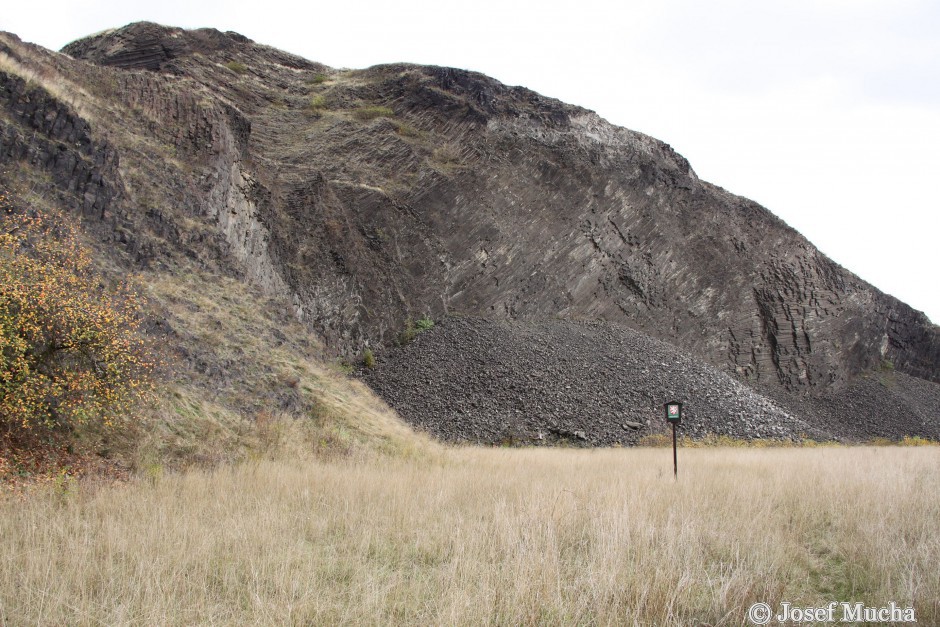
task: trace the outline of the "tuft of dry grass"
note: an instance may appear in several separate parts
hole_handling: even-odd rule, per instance
[[[457,624],[740,625],[751,603],[813,605],[833,601],[860,601],[870,605],[913,604],[920,624],[940,623],[940,539],[935,528],[940,512],[940,451],[935,447],[933,448],[698,449],[682,451],[679,482],[671,478],[671,456],[660,450],[458,449],[420,458],[350,458],[297,462],[264,460],[184,473],[159,473],[121,486],[67,485],[41,488],[27,497],[0,499],[0,624]]]
[[[394,117],[394,112],[391,108],[382,106],[364,106],[353,110],[352,115],[357,119],[363,121],[370,121],[381,117],[390,118]]]
[[[237,61],[233,60],[224,64],[224,67],[239,75],[245,74],[248,70],[248,67],[244,64]]]

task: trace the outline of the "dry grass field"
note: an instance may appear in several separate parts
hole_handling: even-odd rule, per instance
[[[680,451],[680,481],[671,475],[671,451],[664,449],[594,450],[450,449],[405,459],[375,455],[323,461],[249,461],[211,471],[156,474],[118,485],[64,482],[0,499],[0,624],[139,625],[241,624],[462,625],[740,625],[751,603],[816,605],[832,601],[913,604],[920,624],[940,624],[940,448],[861,447],[798,449],[693,449]]]

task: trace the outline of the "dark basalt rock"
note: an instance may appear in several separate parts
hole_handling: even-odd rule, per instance
[[[611,125],[592,112],[465,70],[397,64],[343,72],[213,29],[190,31],[141,22],[71,43],[58,56],[5,35],[0,40],[7,55],[46,75],[57,75],[86,90],[95,116],[85,117],[38,84],[29,89],[7,75],[0,86],[0,159],[52,176],[57,188],[89,216],[111,217],[112,240],[128,247],[137,263],[161,263],[178,254],[252,282],[291,303],[292,312],[323,337],[330,351],[351,356],[370,343],[379,356],[409,321],[428,313],[435,320],[453,313],[536,324],[555,319],[595,321],[632,329],[664,342],[696,362],[793,408],[802,400],[823,421],[823,406],[890,362],[897,374],[940,383],[940,330],[923,315],[845,271],[763,207],[699,179],[687,161],[661,140]],[[889,393],[865,386],[865,395],[894,403]]]
[[[71,205],[86,216],[102,219],[114,201],[124,192],[119,172],[119,159],[117,151],[107,142],[93,139],[89,125],[69,106],[53,97],[44,90],[30,85],[22,78],[0,71],[0,109],[4,110],[14,123],[0,125],[0,162],[24,162],[47,173],[54,184]]]
[[[253,46],[257,53],[270,55],[286,66],[295,69],[314,69],[316,65],[297,56],[254,44],[249,38],[234,32],[222,32],[212,28],[187,30],[146,22],[136,22],[119,29],[108,30],[99,34],[77,40],[65,46],[62,50],[66,54],[102,65],[134,70],[167,71],[174,73],[184,73],[183,69],[173,62],[178,59],[187,59],[196,55],[225,57]]]
[[[147,22],[138,22],[121,29],[106,31],[98,35],[78,40],[65,46],[61,51],[72,56],[87,59],[103,65],[113,66],[125,69],[162,70],[174,59],[196,53],[209,54],[228,50],[238,45],[253,42],[244,36],[230,32],[225,33],[209,28],[187,31],[180,28],[170,28]]]
[[[685,356],[671,346],[618,324],[559,321],[534,322],[449,318],[408,345],[382,353],[375,368],[362,371],[362,376],[408,421],[442,439],[459,442],[550,444],[561,440],[595,446],[634,444],[645,435],[664,431],[663,402],[670,398],[684,398],[682,433],[696,438],[712,433],[739,438],[799,439],[804,437],[829,438],[833,434],[817,430],[775,402],[709,366]]]

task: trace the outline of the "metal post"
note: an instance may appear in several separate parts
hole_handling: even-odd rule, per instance
[[[677,449],[676,428],[676,424],[674,421],[672,424],[673,446],[674,468],[674,480],[677,480]]]

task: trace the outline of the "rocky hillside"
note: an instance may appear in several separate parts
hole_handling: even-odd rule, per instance
[[[500,331],[522,338],[548,319],[611,322],[610,333],[640,333],[646,348],[664,343],[722,379],[719,388],[741,392],[741,383],[773,398],[794,398],[818,408],[847,392],[863,374],[887,368],[936,386],[940,378],[940,331],[926,317],[841,268],[764,208],[698,179],[688,162],[661,141],[611,125],[593,113],[469,71],[394,64],[362,70],[337,70],[213,29],[191,31],[139,23],[77,41],[56,54],[21,42],[9,33],[0,37],[0,155],[7,178],[42,192],[45,201],[80,211],[115,267],[173,273],[185,264],[250,283],[287,306],[298,321],[319,335],[333,354],[353,356],[368,344],[380,355],[411,319],[459,314],[515,322]],[[661,390],[653,379],[639,383],[646,398]],[[479,346],[473,360],[492,354],[493,347]],[[568,385],[561,368],[557,387]],[[565,330],[565,341],[582,341]]]

